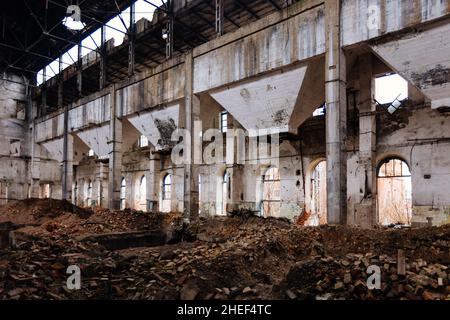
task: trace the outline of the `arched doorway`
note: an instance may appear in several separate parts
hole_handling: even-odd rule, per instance
[[[310,206],[311,216],[308,223],[312,226],[316,226],[328,223],[327,222],[327,193],[326,178],[327,180],[326,171],[326,161],[322,160],[314,167],[311,173],[311,179],[310,183],[311,189],[311,201]]]
[[[383,225],[398,224],[408,225],[411,223],[412,213],[412,188],[411,173],[408,164],[404,161],[398,158],[390,158],[381,162],[378,169],[377,180],[377,191],[378,195],[377,200],[379,223]]]
[[[263,182],[262,213],[264,217],[276,217],[280,215],[281,201],[281,184],[279,170],[275,167],[270,167],[265,173],[263,177]]]

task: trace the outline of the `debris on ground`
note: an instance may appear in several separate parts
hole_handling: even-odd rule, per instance
[[[281,219],[253,217],[226,217],[202,218],[188,226],[180,229],[182,219],[180,214],[144,213],[130,210],[124,211],[94,210],[88,217],[77,214],[81,208],[66,211],[57,209],[56,213],[30,209],[28,218],[11,204],[0,209],[1,220],[11,219],[13,224],[32,222],[37,225],[18,228],[13,233],[33,235],[32,239],[19,238],[13,246],[0,250],[0,299],[222,299],[252,300],[267,299],[313,299],[317,300],[346,299],[376,300],[382,299],[435,300],[450,298],[450,226],[415,229],[383,229],[367,230],[337,226],[303,227]],[[154,231],[164,231],[168,234],[182,232],[171,244],[149,244],[139,247],[132,245],[133,234],[148,234]],[[81,287],[78,291],[67,288],[67,268],[74,265],[81,269]],[[39,208],[51,207],[60,208],[64,205],[55,200],[43,200]],[[372,282],[369,278],[377,268],[380,273],[380,288],[371,288],[377,281]],[[123,244],[117,248],[105,246],[104,240],[110,238]],[[12,219],[17,214],[24,216],[17,220]],[[19,202],[17,206],[23,209],[24,204]],[[41,218],[33,217],[38,211]],[[54,222],[55,228],[49,228]],[[180,241],[187,238],[191,241]]]

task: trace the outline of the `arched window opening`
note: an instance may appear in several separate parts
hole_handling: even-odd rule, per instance
[[[410,225],[412,216],[412,188],[411,173],[407,163],[400,159],[396,158],[391,158],[383,161],[379,166],[377,178],[378,196],[377,200],[378,204],[378,212],[380,224],[385,225],[397,224]]]
[[[171,210],[171,206],[172,186],[172,175],[168,173],[167,173],[162,180],[162,184],[161,197],[162,202],[161,204],[162,206],[161,211],[164,212],[170,212]]]
[[[275,167],[270,167],[265,173],[263,177],[263,192],[262,203],[263,201],[262,209],[262,213],[264,217],[276,217],[280,215],[281,199],[281,184],[279,170]]]
[[[320,161],[314,168],[311,174],[311,191],[311,201],[310,205],[311,211],[311,216],[309,220],[309,225],[314,226],[322,225],[327,223],[327,190],[326,178],[327,180],[326,171],[326,161]]]
[[[166,174],[166,175],[163,180],[162,192],[162,196],[163,200],[170,200],[171,198],[171,181],[172,179],[170,174]]]
[[[126,207],[126,182],[125,178],[122,178],[121,182],[120,195],[120,210],[124,210]]]

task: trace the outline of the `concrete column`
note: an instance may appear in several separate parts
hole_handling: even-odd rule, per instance
[[[108,209],[120,209],[120,194],[122,161],[122,122],[117,116],[115,93],[115,85],[112,85],[110,92],[110,105],[111,109],[110,132],[110,142],[109,167],[108,200]]]
[[[125,176],[126,185],[125,196],[125,207],[128,208],[134,208],[134,200],[136,191],[135,188],[134,181],[134,177],[133,173],[127,173]]]
[[[104,164],[100,162],[99,165],[99,171],[96,189],[97,194],[97,198],[96,198],[98,206],[103,207],[104,204],[103,183],[106,175],[105,170],[106,169]]]
[[[368,53],[359,58],[359,80],[360,88],[358,105],[359,111],[359,161],[358,174],[359,188],[361,191],[359,203],[356,207],[356,223],[364,227],[368,227],[376,225],[378,220],[376,212],[376,190],[377,186],[376,181],[376,106],[374,102],[373,95],[374,81],[372,69],[372,54]]]
[[[191,131],[191,140],[190,145],[194,147],[194,140],[199,138],[194,136],[194,121],[200,120],[200,100],[193,92],[193,81],[194,77],[193,58],[192,50],[186,55],[185,66],[186,79],[185,84],[185,129]],[[198,178],[199,170],[198,165],[194,164],[194,152],[191,153],[190,163],[185,165],[184,172],[184,219],[187,221],[192,221],[198,218],[199,206],[199,193]]]
[[[72,194],[73,172],[73,137],[71,134],[67,134],[64,138],[65,142],[63,143],[68,145],[64,149],[63,156],[62,179],[62,193],[61,198],[64,200],[72,201]]]
[[[329,224],[346,224],[346,194],[347,190],[346,181],[346,164],[347,160],[346,149],[346,64],[344,54],[341,47],[340,34],[340,12],[341,8],[340,1],[332,0],[325,0],[326,42],[325,82],[326,100],[326,122],[327,162],[327,215]]]
[[[73,170],[73,136],[69,134],[68,130],[69,114],[69,107],[67,104],[64,108],[64,116],[63,149],[62,174],[62,200],[66,200],[71,201],[72,190]]]
[[[147,185],[146,188],[147,196],[146,194],[147,204],[147,211],[159,211],[159,205],[160,183],[160,172],[161,162],[159,154],[154,153],[150,152],[149,169],[147,173],[146,180]]]
[[[32,124],[31,143],[31,154],[30,169],[29,167],[30,173],[30,192],[29,197],[34,198],[39,198],[40,188],[39,190],[40,174],[40,146],[36,144],[36,128],[34,120]]]

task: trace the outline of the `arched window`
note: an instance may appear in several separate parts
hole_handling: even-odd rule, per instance
[[[276,216],[280,216],[281,194],[281,184],[279,170],[275,167],[270,167],[265,173],[263,177],[263,195],[262,199],[263,203],[262,210],[264,217]]]
[[[382,225],[399,224],[404,224],[408,225],[411,223],[412,213],[412,190],[411,173],[407,163],[400,159],[396,158],[390,158],[381,162],[378,169],[377,180],[378,195],[377,199],[378,205],[379,221]]]
[[[326,171],[326,161],[320,161],[314,168],[311,174],[311,204],[310,202],[311,214],[310,221],[309,225],[314,226],[322,225],[327,223],[327,193],[326,178],[327,180]]]
[[[124,210],[126,206],[126,182],[125,178],[122,178],[121,182],[120,195],[120,210]]]
[[[163,179],[162,188],[162,200],[170,200],[171,198],[171,183],[172,178],[170,174],[166,174]]]

